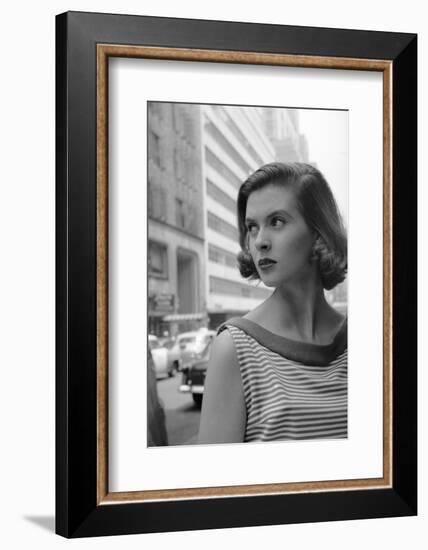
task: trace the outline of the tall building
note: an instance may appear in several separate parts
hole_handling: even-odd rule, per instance
[[[269,108],[263,109],[264,125],[265,131],[268,137],[271,141],[275,151],[275,159],[284,162],[308,162],[308,145],[306,137],[299,132],[299,109]]]
[[[149,102],[148,107],[148,297],[149,332],[161,335],[165,333],[174,334],[206,323],[205,259],[203,201],[201,154],[201,130],[199,106],[195,105]]]
[[[271,292],[261,284],[250,283],[242,278],[237,267],[237,255],[239,251],[236,206],[236,201],[239,188],[245,179],[260,166],[274,160],[275,151],[263,128],[264,120],[260,109],[254,108],[213,105],[204,105],[202,109],[203,173],[205,200],[206,232],[206,263],[207,309],[210,327],[215,328],[233,315],[243,315],[269,296]]]

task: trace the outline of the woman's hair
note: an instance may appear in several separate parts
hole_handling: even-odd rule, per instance
[[[268,185],[290,187],[294,190],[300,212],[308,226],[315,232],[316,236],[313,247],[312,260],[318,263],[322,284],[325,289],[330,290],[345,279],[347,270],[347,238],[342,219],[330,187],[321,172],[309,164],[303,163],[286,163],[274,162],[261,167],[247,178],[240,188],[237,201],[238,228],[241,251],[238,255],[238,266],[242,276],[251,279],[259,279],[258,273],[248,248],[247,228],[245,223],[247,203],[250,194]]]

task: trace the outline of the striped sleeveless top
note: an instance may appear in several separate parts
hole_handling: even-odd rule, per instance
[[[346,319],[332,343],[325,345],[319,345],[289,340],[273,333],[248,319],[235,318],[225,322],[217,332],[227,329],[231,335],[235,346],[242,379],[247,415],[244,442],[282,440],[336,439],[347,437],[347,326]]]

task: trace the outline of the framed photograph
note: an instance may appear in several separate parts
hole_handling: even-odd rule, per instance
[[[56,256],[56,532],[64,537],[76,537],[404,516],[417,514],[417,315],[416,272],[417,36],[411,34],[69,12],[56,18]]]

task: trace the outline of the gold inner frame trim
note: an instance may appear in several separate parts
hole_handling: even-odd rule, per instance
[[[392,62],[383,60],[368,60],[356,58],[345,58],[194,49],[98,44],[97,49],[97,265],[97,504],[102,505],[124,502],[133,502],[234,497],[257,495],[384,488],[392,487],[392,426],[393,414],[392,391],[392,163]],[[264,484],[160,490],[147,490],[124,492],[109,492],[108,487],[108,61],[109,57],[119,57],[264,65],[351,70],[376,71],[383,73],[383,383],[383,477],[379,478]]]

